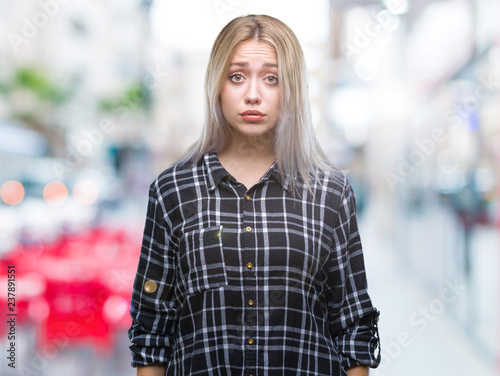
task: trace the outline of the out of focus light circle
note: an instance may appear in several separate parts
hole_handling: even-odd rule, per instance
[[[73,191],[73,196],[77,202],[83,205],[92,205],[97,201],[99,194],[98,188],[96,184],[89,180],[82,180],[75,184]]]
[[[45,293],[46,288],[47,284],[45,279],[40,274],[32,273],[26,273],[23,277],[19,278],[18,282],[19,286],[19,296],[27,300],[33,299],[34,297],[41,296]]]
[[[103,313],[106,320],[111,323],[117,323],[127,317],[128,313],[130,309],[129,301],[121,296],[115,295],[111,295],[105,302],[103,308]]]
[[[56,181],[48,183],[45,187],[43,191],[43,195],[46,202],[50,205],[55,206],[59,206],[63,204],[66,200],[68,196],[68,191],[66,187],[63,183]]]
[[[25,192],[23,185],[19,181],[11,180],[6,182],[1,186],[0,193],[2,199],[6,204],[11,205],[17,205],[23,200]]]
[[[30,301],[28,308],[28,315],[30,319],[37,323],[43,322],[48,316],[50,312],[50,307],[48,303],[45,299],[40,297],[41,298],[36,298]]]
[[[440,169],[443,173],[452,173],[458,168],[459,162],[459,158],[458,154],[454,151],[450,149],[446,149],[442,151],[441,151],[438,156],[438,165]]]

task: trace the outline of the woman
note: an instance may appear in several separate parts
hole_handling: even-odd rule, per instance
[[[129,332],[134,365],[139,375],[368,375],[368,366],[376,367],[379,361],[377,322],[378,312],[372,305],[367,292],[362,251],[357,225],[353,191],[343,173],[331,166],[315,140],[308,103],[304,57],[296,36],[285,24],[269,16],[252,15],[234,19],[221,31],[212,48],[205,80],[207,112],[202,136],[184,158],[163,172],[151,185],[142,249],[131,305],[132,325]]]

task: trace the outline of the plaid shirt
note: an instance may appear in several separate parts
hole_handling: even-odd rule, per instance
[[[354,194],[345,176],[336,170],[313,185],[314,199],[309,196],[305,185],[297,182],[302,194],[294,198],[287,179],[283,185],[275,162],[261,179],[248,190],[234,179],[221,165],[215,153],[207,153],[195,167],[188,167],[177,164],[164,171],[151,185],[142,248],[131,304],[132,325],[129,331],[133,366],[161,363],[168,365],[166,375],[347,375],[343,369],[360,364],[376,367],[380,361],[377,321],[379,312],[372,306],[367,290],[362,250],[356,219]]]

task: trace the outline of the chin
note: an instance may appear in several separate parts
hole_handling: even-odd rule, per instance
[[[271,130],[269,129],[265,129],[267,130],[257,130],[253,131],[241,132],[244,136],[251,137],[263,137],[267,135],[268,135]]]
[[[248,136],[256,136],[263,135],[267,133],[272,131],[274,127],[271,127],[267,125],[255,123],[256,124],[248,124],[248,123],[243,125],[236,130],[242,134]]]

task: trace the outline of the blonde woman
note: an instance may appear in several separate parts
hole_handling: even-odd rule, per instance
[[[206,75],[206,118],[202,136],[181,160],[160,174],[150,187],[148,210],[140,259],[131,304],[132,325],[129,331],[133,361],[139,375],[367,375],[369,366],[376,367],[380,361],[377,324],[378,314],[368,295],[361,244],[357,227],[354,194],[344,174],[330,164],[315,139],[309,111],[304,57],[296,36],[285,24],[269,16],[252,15],[233,19],[219,34],[212,49]]]

